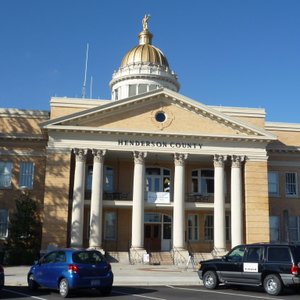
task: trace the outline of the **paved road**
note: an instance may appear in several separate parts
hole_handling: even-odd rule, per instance
[[[183,300],[199,299],[208,300],[252,300],[256,299],[263,300],[268,300],[272,299],[281,300],[299,300],[300,296],[300,291],[287,291],[282,295],[275,297],[268,296],[261,289],[259,290],[252,288],[245,288],[233,289],[222,287],[214,291],[207,290],[202,286],[146,286],[142,287],[124,286],[114,286],[111,296],[103,297],[95,291],[80,291],[76,294],[72,295],[70,299],[84,299],[91,298],[95,300],[101,299],[126,300]],[[26,287],[9,286],[0,291],[0,299],[21,300],[19,299],[26,300],[32,299],[37,300],[60,300],[62,299],[57,292],[46,289],[41,289],[31,294]]]

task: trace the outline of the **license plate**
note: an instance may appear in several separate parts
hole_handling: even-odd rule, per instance
[[[91,280],[91,286],[99,286],[100,284],[100,280]]]

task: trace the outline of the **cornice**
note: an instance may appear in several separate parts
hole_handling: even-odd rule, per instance
[[[42,141],[42,140],[46,141],[49,139],[41,134],[40,134],[32,135],[34,134],[16,133],[12,134],[0,133],[0,139],[5,140],[31,140]]]
[[[112,135],[132,136],[153,137],[163,137],[167,138],[171,137],[176,138],[197,138],[195,139],[203,138],[208,140],[237,141],[265,142],[269,142],[273,140],[268,137],[253,135],[229,135],[203,134],[184,134],[168,132],[168,133],[157,132],[135,131],[124,131],[117,129],[106,129],[94,127],[82,126],[55,125],[48,125],[47,128],[50,136],[50,132],[79,133],[88,133],[95,134],[93,133]]]
[[[49,119],[49,111],[39,110],[26,110],[10,108],[0,108],[0,117],[7,117],[11,118],[12,117],[16,118],[17,117],[24,118],[26,117],[42,119],[41,118]]]
[[[266,122],[266,126],[265,126],[267,130],[280,131],[289,131],[300,132],[300,124],[298,123],[290,123],[272,122]]]

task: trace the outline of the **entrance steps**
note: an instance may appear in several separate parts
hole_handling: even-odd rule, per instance
[[[193,256],[195,264],[197,264],[201,261],[205,260],[212,259],[214,258],[212,254],[211,253],[197,252],[193,254],[194,258]]]
[[[150,259],[149,263],[151,264],[149,265],[173,265],[174,263],[171,253],[172,252],[152,252],[149,258]],[[130,264],[129,255],[130,254],[126,251],[110,251],[105,253],[105,256],[108,261],[112,263],[117,263]],[[209,253],[198,252],[193,254],[193,261],[195,265],[196,267],[200,261],[204,260],[213,259],[213,254]]]
[[[150,257],[150,264],[153,265],[173,265],[173,260],[171,255],[170,252],[151,252]]]

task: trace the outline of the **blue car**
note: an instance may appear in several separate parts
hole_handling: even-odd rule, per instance
[[[28,286],[30,290],[35,290],[39,287],[44,287],[58,290],[61,296],[65,298],[69,296],[70,292],[77,289],[97,289],[104,295],[108,295],[111,293],[113,281],[113,274],[110,265],[99,251],[93,250],[58,249],[46,254],[30,268],[27,277]]]

